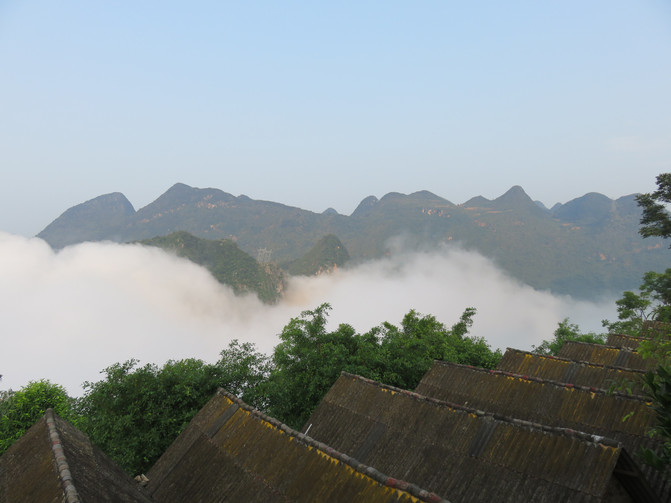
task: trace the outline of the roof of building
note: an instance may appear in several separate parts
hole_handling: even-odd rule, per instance
[[[514,373],[577,385],[605,389],[616,389],[623,386],[635,394],[639,394],[643,391],[639,381],[646,371],[598,364],[545,355],[541,355],[515,349],[508,348],[497,365],[497,369]]]
[[[623,443],[628,452],[636,455],[642,447],[661,451],[661,441],[648,435],[651,428],[655,423],[655,417],[649,402],[638,396],[563,383],[501,371],[477,368],[447,362],[437,361],[425,375],[415,391],[427,396],[542,424],[573,429],[609,437]],[[655,491],[665,500],[671,497],[671,471],[661,472],[645,465],[640,465],[642,471]]]
[[[630,501],[655,501],[655,496],[641,477],[637,467],[620,443],[613,440],[568,429],[550,427],[427,397],[349,374],[343,373],[327,394],[306,424],[312,436],[342,451],[395,477],[401,477],[441,494],[454,501],[540,502],[567,501],[607,501],[616,493],[623,497],[623,487],[627,486]],[[633,475],[629,477],[622,475],[625,471]]]
[[[85,503],[89,502],[104,503],[110,502],[149,503],[153,500],[124,472],[109,458],[91,443],[87,436],[59,417],[50,408],[41,419],[32,427],[0,457],[0,503]]]
[[[219,390],[157,462],[147,475],[149,479],[147,488],[157,502],[164,503],[190,501],[300,502],[328,501],[333,502],[389,503],[396,502],[441,502],[441,498],[414,485],[390,477],[298,432],[263,414],[223,390]]]
[[[606,345],[621,348],[628,348],[635,351],[638,347],[641,341],[646,340],[646,337],[637,337],[629,335],[623,334],[609,334],[607,340]]]
[[[660,321],[644,321],[643,326],[641,332],[644,337],[668,337],[671,332],[671,323]]]
[[[566,341],[557,355],[560,357],[578,361],[586,361],[592,363],[641,370],[649,370],[655,367],[656,363],[654,359],[644,359],[631,349],[592,343],[573,341]]]

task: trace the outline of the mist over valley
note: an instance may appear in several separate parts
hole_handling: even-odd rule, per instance
[[[332,306],[330,324],[349,323],[362,333],[385,321],[397,324],[410,309],[433,315],[448,326],[456,322],[466,306],[478,309],[470,334],[483,337],[495,348],[513,347],[526,349],[551,336],[558,322],[568,316],[585,330],[598,330],[601,318],[614,318],[613,297],[592,301],[577,301],[568,296],[536,290],[509,276],[483,255],[447,243],[427,251],[409,250],[397,239],[389,255],[321,275],[289,277],[282,298],[274,304],[264,303],[254,294],[235,294],[232,288],[217,281],[207,269],[155,247],[107,242],[76,244],[55,252],[44,240],[0,233],[0,329],[4,335],[0,363],[2,389],[17,389],[29,381],[45,378],[65,386],[72,395],[81,393],[81,382],[98,380],[104,367],[133,358],[143,363],[163,363],[169,359],[199,358],[212,363],[231,340],[252,341],[262,351],[270,354],[285,323],[305,310],[329,301]]]
[[[449,327],[468,306],[477,310],[471,334],[486,339],[492,347],[528,349],[551,337],[558,323],[567,317],[584,331],[601,331],[601,319],[616,319],[614,300],[626,289],[636,289],[645,270],[663,270],[667,251],[660,239],[643,240],[638,233],[640,211],[631,195],[612,200],[595,192],[548,209],[515,186],[494,201],[477,196],[458,206],[428,191],[364,198],[350,217],[330,211],[319,214],[286,205],[176,184],[151,204],[136,211],[122,193],[105,194],[69,209],[33,238],[0,233],[0,328],[4,336],[0,367],[2,389],[17,388],[32,380],[46,378],[66,386],[70,393],[79,395],[83,381],[96,381],[104,367],[133,358],[143,363],[161,364],[170,359],[197,358],[212,362],[233,339],[251,342],[270,355],[289,319],[326,302],[331,303],[330,325],[349,323],[361,334],[384,322],[397,324],[409,310],[432,315]]]

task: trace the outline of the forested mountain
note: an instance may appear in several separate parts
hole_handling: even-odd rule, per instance
[[[291,264],[307,253],[326,235],[336,235],[355,263],[389,254],[390,239],[401,237],[406,246],[429,249],[441,243],[455,243],[488,256],[516,278],[536,288],[590,298],[609,292],[619,293],[637,287],[643,273],[650,270],[664,270],[668,265],[668,254],[661,240],[651,238],[644,240],[638,235],[640,212],[633,194],[612,200],[600,194],[592,193],[548,209],[535,202],[517,185],[493,201],[479,196],[459,205],[426,191],[409,194],[390,193],[379,199],[374,196],[366,197],[349,217],[328,209],[321,214],[273,202],[254,200],[242,195],[237,197],[217,189],[201,189],[177,183],[152,203],[136,212],[121,193],[104,195],[71,208],[44,229],[38,236],[57,248],[88,240],[136,241],[183,231],[211,240],[230,239],[248,254],[256,257],[259,249],[267,250],[274,263]]]
[[[284,274],[274,263],[259,263],[251,256],[243,251],[231,240],[210,240],[199,238],[185,231],[179,231],[171,234],[140,241],[141,244],[159,247],[207,268],[219,282],[231,286],[236,293],[256,293],[263,302],[275,302],[280,296],[284,289]]]
[[[285,265],[285,267],[290,274],[295,275],[303,275],[310,276],[332,271],[338,267],[342,267],[350,258],[349,254],[342,242],[334,235],[328,235],[323,238],[309,251],[302,257]]]

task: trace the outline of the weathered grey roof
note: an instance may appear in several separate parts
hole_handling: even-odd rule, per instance
[[[671,332],[671,323],[659,321],[644,321],[641,333],[643,337],[668,337]]]
[[[106,503],[110,502],[151,503],[151,498],[109,458],[91,443],[86,435],[48,410],[43,417],[0,457],[0,503]]]
[[[623,348],[598,344],[574,341],[568,341],[563,345],[558,354],[559,357],[565,358],[578,361],[586,361],[590,363],[640,370],[649,370],[655,367],[656,363],[654,359],[643,359],[634,351],[627,348]]]
[[[628,348],[635,351],[638,347],[641,341],[646,340],[646,338],[642,337],[636,337],[624,334],[609,334],[606,344],[610,346],[621,348]]]
[[[368,503],[444,501],[437,496],[405,482],[393,479],[338,452],[260,413],[224,391],[220,390],[196,416],[150,471],[148,489],[157,503],[204,501],[209,502],[232,501],[257,502],[355,502]]]
[[[641,483],[618,473],[623,470],[637,472],[637,468],[620,444],[612,440],[570,430],[543,426],[426,397],[349,374],[343,373],[327,394],[306,424],[312,436],[342,451],[395,477],[404,478],[458,502],[594,502],[609,501],[618,493],[624,501],[655,501],[648,499],[635,499],[623,490],[623,485]]]
[[[545,355],[540,355],[524,351],[508,348],[497,366],[499,370],[561,382],[600,389],[609,389],[623,385],[630,386],[633,394],[640,394],[642,390],[641,379],[645,372],[641,370],[630,369],[622,367],[603,365]]]
[[[431,397],[546,425],[574,429],[597,435],[607,436],[622,443],[630,453],[635,454],[642,448],[661,450],[661,442],[647,434],[656,421],[649,403],[641,397],[540,379],[502,371],[481,369],[447,362],[435,362],[417,387],[415,392]],[[671,498],[671,471],[660,472],[645,465],[640,466],[651,486],[664,501]]]

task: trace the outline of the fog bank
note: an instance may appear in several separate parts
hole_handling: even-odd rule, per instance
[[[213,362],[232,339],[254,342],[260,350],[270,353],[288,319],[327,301],[332,304],[331,324],[349,323],[362,332],[385,321],[397,324],[410,309],[433,315],[450,327],[468,306],[478,309],[470,334],[485,337],[493,347],[529,349],[543,339],[550,338],[559,321],[568,316],[584,330],[599,330],[601,318],[616,318],[613,299],[593,304],[539,292],[510,278],[482,255],[447,246],[428,252],[396,252],[390,257],[315,278],[293,278],[283,300],[276,306],[263,305],[255,296],[235,296],[231,289],[218,283],[205,269],[155,248],[107,243],[85,243],[54,252],[44,241],[0,233],[0,375],[0,389],[17,389],[31,380],[46,378],[65,386],[70,394],[80,395],[83,380],[96,381],[106,366],[132,358],[159,365],[170,359],[193,357]]]

